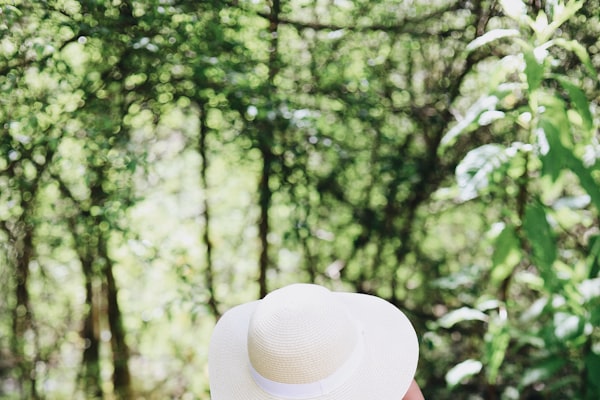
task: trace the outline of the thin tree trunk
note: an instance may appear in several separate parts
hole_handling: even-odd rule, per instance
[[[33,399],[39,399],[36,387],[36,376],[35,367],[32,361],[25,351],[26,343],[26,336],[27,332],[33,329],[32,315],[28,285],[30,273],[29,265],[32,257],[33,247],[33,228],[24,221],[19,221],[16,230],[17,232],[12,234],[15,257],[15,298],[16,302],[13,310],[12,333],[12,345],[14,354],[17,360],[17,367],[22,393],[27,397]],[[22,387],[25,382],[27,387]],[[22,229],[22,233],[17,231]]]
[[[114,266],[109,254],[107,233],[94,229],[93,232],[96,245],[94,253],[97,256],[95,262],[99,263],[101,278],[105,286],[102,292],[105,297],[107,309],[106,315],[111,335],[111,345],[113,365],[113,388],[116,399],[128,399],[132,398],[131,379],[129,368],[129,349],[125,341],[126,333],[121,312],[118,301],[118,290],[113,271]],[[102,208],[106,207],[107,195],[102,187],[106,175],[101,166],[94,171],[98,178],[95,185],[91,187],[91,198],[94,205]],[[106,221],[103,217],[91,218],[91,226],[96,227]]]
[[[37,391],[37,381],[35,363],[39,356],[39,350],[37,344],[37,337],[30,300],[29,286],[30,270],[29,265],[33,258],[34,248],[34,238],[35,228],[31,221],[31,217],[34,210],[36,197],[41,177],[54,156],[54,149],[48,147],[46,155],[46,163],[37,167],[35,179],[22,187],[20,190],[23,195],[27,191],[30,195],[29,201],[21,196],[20,205],[23,212],[14,223],[2,222],[2,228],[7,234],[13,248],[13,258],[15,285],[14,289],[15,303],[12,313],[12,334],[11,343],[13,354],[17,361],[17,371],[20,390],[24,396],[34,400],[39,398]],[[26,334],[30,330],[33,334],[34,356],[28,357],[25,350],[26,340]],[[9,177],[18,180],[24,179],[16,171],[17,162],[8,166],[7,171]],[[27,383],[27,387],[23,387],[23,383]],[[26,158],[31,157],[28,153]]]
[[[78,230],[78,219],[84,222],[91,221],[91,214],[87,211],[81,210],[71,192],[59,176],[53,176],[58,184],[63,196],[72,201],[77,212],[70,216],[68,220],[69,226],[75,245],[75,249],[78,255],[84,277],[86,298],[85,303],[86,309],[83,324],[80,335],[84,342],[80,371],[78,377],[78,382],[81,386],[85,396],[93,398],[103,398],[102,384],[100,373],[100,360],[99,317],[98,302],[95,295],[94,284],[98,277],[94,267],[94,250],[98,246],[90,240],[94,234],[96,224],[92,223],[92,228],[84,227],[85,233],[81,234]]]
[[[206,251],[205,283],[208,294],[208,305],[213,315],[218,319],[220,315],[218,304],[216,297],[215,288],[213,264],[213,245],[211,240],[210,227],[210,206],[207,193],[209,189],[207,176],[209,165],[207,154],[207,148],[206,141],[208,133],[208,127],[206,123],[206,111],[203,104],[200,117],[200,135],[199,139],[198,150],[202,160],[200,175],[201,175],[201,183],[205,193],[203,201],[203,208],[202,215],[204,223],[204,229],[202,238]]]
[[[263,165],[259,187],[260,198],[259,199],[260,208],[259,231],[259,237],[261,245],[261,251],[259,261],[259,295],[261,299],[268,293],[267,276],[270,262],[269,259],[269,252],[268,235],[270,230],[269,213],[272,194],[269,185],[269,180],[272,168],[271,166],[273,156],[268,145],[262,145],[260,150],[263,158]]]
[[[132,398],[131,379],[129,368],[129,349],[125,340],[126,333],[123,322],[122,314],[118,302],[118,291],[113,272],[113,264],[108,255],[107,243],[104,238],[100,238],[99,249],[100,256],[104,264],[103,272],[106,286],[107,316],[111,334],[111,345],[114,371],[113,374],[113,382],[114,392],[117,399],[128,399]]]
[[[259,191],[260,195],[259,202],[260,208],[259,231],[259,237],[261,245],[261,251],[259,261],[259,297],[264,297],[268,292],[267,276],[270,263],[268,236],[270,229],[269,213],[271,204],[272,194],[269,184],[275,159],[272,149],[275,135],[273,123],[266,123],[265,129],[259,132],[259,148],[262,157],[263,163],[259,185]],[[279,17],[281,6],[279,0],[273,0],[269,17],[270,21],[269,29],[271,41],[270,45],[268,90],[270,94],[274,94],[275,90],[274,79],[278,72],[278,39]],[[272,107],[275,102],[271,102]]]
[[[100,368],[100,358],[99,354],[100,348],[100,341],[98,335],[99,331],[97,314],[97,307],[94,294],[94,284],[95,277],[93,271],[93,260],[89,257],[80,257],[85,280],[85,284],[86,298],[85,302],[87,310],[81,332],[81,336],[85,342],[85,346],[82,356],[82,382],[85,394],[94,398],[102,398],[103,396],[101,385]]]

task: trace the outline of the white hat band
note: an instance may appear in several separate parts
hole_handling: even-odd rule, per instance
[[[365,352],[364,338],[362,332],[360,332],[355,348],[347,361],[331,375],[321,380],[314,382],[302,384],[292,384],[277,382],[264,377],[249,363],[250,372],[254,380],[259,387],[267,393],[276,397],[281,398],[298,400],[310,398],[330,393],[348,381],[361,363]]]

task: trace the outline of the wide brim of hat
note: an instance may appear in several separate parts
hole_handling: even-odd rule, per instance
[[[377,297],[363,294],[336,292],[332,293],[345,305],[355,321],[360,324],[364,336],[365,344],[364,359],[348,381],[331,392],[311,399],[328,400],[363,400],[367,399],[388,400],[400,400],[407,391],[415,373],[418,361],[418,340],[414,329],[407,317],[395,306]],[[211,400],[282,400],[263,391],[255,382],[251,374],[247,346],[248,328],[250,319],[260,300],[235,307],[223,315],[215,327],[210,344],[208,360],[211,396]]]

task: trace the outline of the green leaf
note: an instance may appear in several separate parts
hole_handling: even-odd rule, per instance
[[[540,158],[542,162],[542,174],[545,175],[550,176],[554,182],[557,180],[565,166],[564,165],[565,156],[563,153],[568,150],[560,144],[560,133],[553,124],[546,120],[541,120],[540,127],[536,132],[536,139],[538,146],[540,149]]]
[[[593,278],[591,279],[587,279],[580,283],[577,289],[581,295],[584,302],[588,302],[594,299],[599,298],[600,300],[600,278]]]
[[[571,152],[569,152],[569,156],[565,159],[569,167],[578,177],[581,185],[591,197],[593,203],[598,211],[600,211],[600,184],[595,179],[590,169],[586,168],[582,161]]]
[[[486,375],[489,383],[494,384],[496,383],[500,369],[505,357],[510,341],[510,334],[508,329],[507,320],[505,315],[498,315],[495,317],[490,319],[487,332],[485,336],[485,349],[484,354],[486,370]]]
[[[523,376],[520,383],[520,387],[526,387],[532,384],[539,382],[543,382],[555,375],[563,366],[567,362],[561,357],[553,357],[546,360],[539,362],[537,362],[535,367],[528,369]]]
[[[467,307],[463,307],[452,311],[441,317],[438,321],[439,325],[444,328],[449,328],[458,323],[464,321],[470,321],[474,320],[483,321],[488,321],[488,315],[476,309],[471,308]]]
[[[594,80],[598,80],[598,75],[589,55],[586,49],[582,44],[575,40],[567,40],[562,38],[558,38],[554,40],[555,44],[573,52],[580,60],[583,64],[587,70],[589,74]]]
[[[526,309],[521,313],[520,320],[523,322],[528,322],[533,321],[539,318],[542,314],[547,306],[549,302],[549,298],[545,296],[540,298],[536,300]]]
[[[600,235],[595,235],[589,238],[589,254],[587,262],[589,271],[588,278],[593,279],[597,277],[600,271]]]
[[[465,379],[469,377],[478,374],[481,370],[483,365],[479,360],[468,359],[458,364],[453,367],[446,373],[445,377],[448,387],[451,388],[455,387]]]
[[[523,228],[532,247],[534,260],[541,270],[543,276],[549,277],[549,273],[552,271],[552,265],[556,259],[557,255],[557,246],[553,231],[547,220],[546,213],[543,206],[538,202],[534,202],[527,205],[523,223]]]
[[[585,321],[579,316],[572,314],[564,312],[557,312],[554,316],[554,333],[557,338],[562,341],[566,341],[575,338],[583,333]]]
[[[480,191],[489,186],[489,175],[496,169],[505,163],[509,158],[503,146],[496,144],[488,144],[479,147],[468,152],[464,159],[460,162],[456,169],[456,178],[459,189],[459,196],[461,201],[467,201],[477,197]]]
[[[8,17],[10,16],[14,16],[19,17],[23,15],[22,11],[16,7],[11,5],[4,5],[2,9],[0,14],[3,14]]]
[[[457,137],[464,133],[472,130],[475,123],[483,112],[495,110],[500,98],[495,95],[487,95],[480,98],[469,108],[464,117],[455,125],[442,137],[441,144],[442,149],[454,143]]]
[[[589,393],[589,399],[597,399],[600,394],[600,382],[598,378],[600,375],[600,355],[590,352],[585,357],[585,366],[587,373],[587,382],[589,391],[594,393]]]
[[[589,320],[589,323],[594,327],[600,327],[600,297],[596,297],[586,303],[586,307],[590,310]]]
[[[565,6],[563,1],[559,2],[554,2],[553,10],[554,14],[553,23],[560,25],[569,19],[573,16],[584,6],[585,0],[569,0]]]
[[[556,129],[555,131],[557,140],[566,146],[572,147],[574,141],[570,122],[567,111],[568,105],[564,100],[557,95],[549,95],[545,93],[543,96],[538,96],[539,104],[544,110],[540,117],[542,119],[549,121]]]
[[[586,96],[584,92],[577,86],[570,82],[564,77],[559,76],[554,77],[568,93],[571,100],[576,110],[580,115],[583,121],[583,125],[585,130],[589,131],[593,129],[593,118],[592,114],[590,110],[590,105]]]
[[[494,30],[487,32],[481,36],[478,37],[472,41],[466,46],[466,51],[471,52],[485,45],[494,41],[502,38],[518,36],[520,34],[518,30],[514,29],[494,29]]]
[[[534,91],[540,87],[543,79],[544,72],[544,68],[543,64],[540,64],[534,54],[534,49],[530,48],[526,48],[523,52],[525,63],[525,72],[527,80],[528,88],[530,93]]]
[[[529,23],[536,33],[538,41],[543,42],[547,41],[557,30],[561,25],[575,15],[583,5],[583,1],[569,1],[568,5],[560,4],[563,2],[554,2],[553,19],[549,25],[545,13],[541,10],[535,22]]]
[[[578,177],[581,185],[590,197],[597,210],[600,211],[600,183],[596,182],[591,169],[587,168],[579,158],[574,154],[572,150],[563,145],[560,139],[560,132],[553,122],[546,118],[540,119],[540,127],[543,131],[549,147],[548,155],[542,156],[543,163],[556,162],[563,169],[568,168]],[[556,166],[548,168],[558,168]],[[545,160],[543,159],[549,157]]]
[[[516,265],[519,263],[522,257],[520,243],[515,230],[511,225],[506,225],[496,240],[492,259],[493,268],[491,278],[493,283],[498,283],[502,281],[511,274]]]
[[[499,0],[504,13],[508,16],[518,21],[520,21],[525,18],[528,18],[527,13],[527,7],[523,1],[524,0]]]

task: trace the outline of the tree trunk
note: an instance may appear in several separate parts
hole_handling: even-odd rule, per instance
[[[113,272],[114,265],[108,256],[107,245],[106,239],[101,237],[99,247],[100,256],[104,263],[103,272],[106,286],[107,316],[111,334],[111,345],[114,371],[113,374],[113,386],[115,395],[117,399],[130,399],[132,394],[131,385],[131,378],[129,368],[129,349],[125,340],[126,334],[118,301],[118,291]]]
[[[275,127],[272,121],[265,123],[264,129],[260,129],[258,134],[259,149],[261,153],[263,163],[259,187],[259,192],[260,196],[259,201],[260,208],[259,231],[259,237],[261,245],[261,250],[259,262],[259,293],[260,299],[268,294],[267,277],[270,262],[269,257],[269,249],[268,236],[270,229],[269,213],[270,209],[272,194],[269,183],[275,158],[272,149],[275,136]],[[278,72],[278,40],[279,18],[281,7],[279,0],[273,0],[269,17],[270,21],[269,27],[270,39],[271,37],[269,60],[269,75],[267,88],[269,95],[275,94],[275,90],[274,79]],[[270,102],[272,107],[274,102]]]
[[[206,121],[206,108],[202,104],[200,119],[200,133],[198,146],[198,150],[202,160],[200,175],[201,179],[201,184],[206,194],[204,195],[202,216],[204,221],[204,229],[202,238],[206,251],[205,283],[208,294],[208,305],[213,315],[218,319],[220,314],[215,292],[215,288],[213,264],[213,246],[210,233],[210,205],[208,199],[209,184],[207,175],[208,171],[209,163],[207,155],[206,140],[208,132],[208,127]]]
[[[262,145],[261,150],[263,161],[263,165],[259,187],[260,198],[259,200],[260,208],[259,231],[259,237],[261,245],[261,251],[259,261],[259,297],[262,298],[268,293],[267,280],[267,276],[269,264],[269,252],[268,235],[270,230],[269,217],[269,212],[272,194],[269,185],[269,180],[271,173],[272,156],[269,145]]]
[[[100,347],[97,305],[94,299],[94,283],[95,277],[93,271],[93,260],[89,257],[81,257],[82,267],[85,279],[86,303],[87,311],[81,333],[81,336],[85,342],[85,345],[82,357],[81,381],[84,389],[85,395],[94,398],[102,398],[103,396],[101,385],[100,368],[100,358],[99,353]]]
[[[28,285],[30,273],[29,265],[32,257],[33,249],[33,227],[22,220],[17,222],[17,226],[10,234],[14,246],[15,266],[15,305],[12,311],[13,316],[12,321],[12,350],[17,362],[16,370],[21,391],[25,397],[35,399],[39,398],[36,387],[36,373],[34,363],[26,352],[27,333],[33,330],[33,317],[31,309]]]

